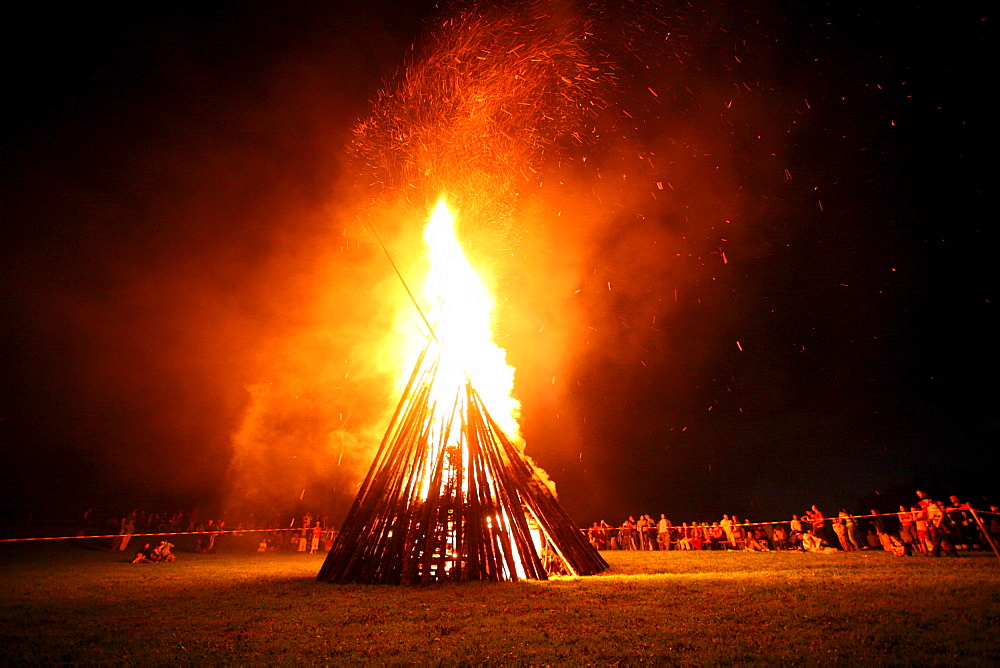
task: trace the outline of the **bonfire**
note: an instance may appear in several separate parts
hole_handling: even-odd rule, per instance
[[[492,340],[490,329],[492,298],[474,270],[470,266],[455,235],[453,214],[443,198],[432,213],[424,235],[432,265],[424,286],[424,299],[431,304],[430,331],[374,460],[334,546],[319,573],[319,579],[332,582],[410,584],[452,580],[489,580],[546,579],[551,575],[591,575],[608,566],[560,506],[545,477],[523,453],[517,438],[517,402],[510,397],[514,371],[506,364],[504,352]],[[504,427],[489,412],[484,396],[495,396],[495,403],[506,408]]]

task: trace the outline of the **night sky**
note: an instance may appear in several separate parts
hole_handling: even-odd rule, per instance
[[[603,3],[594,40],[620,73],[584,144],[549,150],[536,177],[517,194],[513,224],[470,237],[501,249],[500,334],[516,372],[528,453],[555,479],[562,502],[579,523],[663,511],[676,521],[717,519],[725,512],[771,521],[809,507],[890,510],[916,488],[997,502],[996,279],[987,164],[992,16],[963,3],[759,2]],[[340,8],[337,3],[215,2],[155,6],[35,8],[6,24],[2,179],[0,443],[0,509],[8,516],[187,507],[222,507],[244,492],[233,468],[235,433],[265,424],[278,455],[253,462],[258,478],[273,481],[274,494],[258,497],[266,510],[317,507],[342,515],[366,465],[364,443],[394,400],[391,380],[359,346],[389,324],[378,301],[392,271],[353,214],[357,166],[346,156],[352,130],[377,92],[394,84],[452,9],[427,2],[375,2]],[[406,226],[385,228],[389,247],[401,248]]]

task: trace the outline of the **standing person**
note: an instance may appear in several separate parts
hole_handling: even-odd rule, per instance
[[[841,509],[838,516],[842,519],[845,526],[848,540],[855,550],[861,550],[862,546],[858,530],[858,527],[856,519],[844,509]]]
[[[647,515],[641,515],[639,519],[636,523],[636,530],[639,540],[639,550],[645,550],[649,549],[647,544],[648,536],[646,531],[647,527]]]
[[[631,516],[623,522],[619,530],[620,549],[625,550],[630,550],[634,551],[636,549],[635,540],[635,522],[634,517]]]
[[[898,518],[900,523],[900,529],[899,533],[900,541],[912,552],[918,543],[918,539],[916,529],[914,525],[914,513],[901,504],[899,508]]]
[[[599,525],[595,520],[587,531],[587,537],[589,542],[595,549],[599,550],[603,549],[600,542]]]
[[[336,538],[337,532],[332,523],[327,523],[324,540],[324,548],[327,553],[332,550]]]
[[[322,534],[322,527],[320,522],[318,519],[313,526],[311,531],[312,535],[310,554],[317,554],[319,550],[320,541]]]
[[[126,516],[122,518],[120,530],[119,532],[120,536],[117,547],[117,551],[125,551],[126,548],[131,538],[135,531],[134,526],[134,519],[130,516]]]
[[[924,508],[932,544],[932,556],[940,556],[941,551],[950,556],[958,556],[951,539],[949,529],[946,523],[946,517],[942,504],[932,499]]]
[[[603,519],[599,522],[600,535],[600,540],[603,547],[602,549],[613,549],[609,542],[613,528]]]
[[[661,514],[661,517],[657,524],[657,540],[661,550],[670,550],[670,528],[671,524],[664,514]]]
[[[965,550],[971,550],[978,537],[979,533],[969,509],[969,503],[964,503],[955,495],[950,495],[948,506],[945,510],[949,524],[952,530],[954,544],[959,548]]]
[[[208,521],[207,530],[211,532],[208,537],[206,550],[206,553],[215,553],[216,549],[216,542],[220,535],[224,525],[224,521],[220,520],[218,523],[214,523],[212,519]]]
[[[829,537],[826,530],[826,519],[822,513],[814,503],[811,509],[807,514],[811,523],[813,535],[820,539],[829,543]]]
[[[847,530],[842,517],[838,516],[833,519],[833,529],[838,538],[842,550],[846,552],[851,551],[851,547],[848,542]]]
[[[917,538],[917,544],[921,553],[927,555],[930,549],[931,543],[930,534],[928,530],[928,524],[923,511],[919,506],[911,506],[911,513],[913,517],[913,522]]]
[[[733,521],[728,517],[730,516],[724,514],[720,524],[725,534],[730,547],[735,549],[736,543],[733,528]]]
[[[657,546],[657,523],[653,521],[649,514],[643,515],[647,522],[646,529],[648,550],[655,550]]]

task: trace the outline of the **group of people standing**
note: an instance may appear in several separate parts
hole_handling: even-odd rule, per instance
[[[757,551],[782,550],[825,552],[883,549],[900,555],[923,554],[930,556],[957,555],[959,550],[990,549],[1000,542],[1000,511],[992,505],[984,521],[969,504],[952,495],[947,503],[932,500],[923,490],[916,490],[917,502],[910,507],[900,506],[898,513],[881,514],[874,510],[868,515],[854,515],[843,509],[829,518],[815,505],[801,515],[793,515],[791,522],[749,523],[735,516],[724,515],[718,522],[685,523],[675,527],[663,513],[658,521],[645,514],[637,520],[632,515],[617,528],[604,521],[596,522],[587,530],[588,539],[599,550],[716,550],[731,549]]]

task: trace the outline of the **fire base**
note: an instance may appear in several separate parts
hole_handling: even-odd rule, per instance
[[[454,402],[443,411],[434,388],[440,358],[440,347],[430,339],[420,356],[374,460],[335,543],[319,573],[321,581],[348,583],[413,584],[446,581],[497,581],[526,579],[545,580],[551,575],[593,575],[609,566],[573,523],[535,469],[489,415],[478,393],[468,381],[454,393]],[[429,354],[437,347],[435,359]]]

